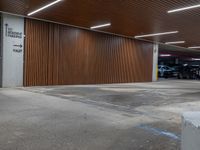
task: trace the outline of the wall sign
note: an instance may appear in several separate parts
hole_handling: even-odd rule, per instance
[[[21,39],[23,38],[23,33],[22,32],[14,31],[13,28],[9,27],[9,24],[7,23],[5,23],[5,36],[7,37]],[[19,45],[16,44],[14,45],[13,46],[13,52],[20,53],[24,50],[21,49],[23,48],[22,44],[17,44]]]
[[[14,52],[21,53],[22,52],[22,48],[23,48],[22,44],[18,45],[12,45],[14,46],[13,51]]]
[[[22,39],[22,32],[13,31],[13,28],[9,27],[9,24],[7,23],[5,24],[6,30],[5,34],[7,34],[4,36],[14,38]]]

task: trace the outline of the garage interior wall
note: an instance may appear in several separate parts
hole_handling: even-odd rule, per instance
[[[89,84],[125,83],[136,82],[152,82],[153,44],[151,43],[145,42],[117,36],[86,30],[68,26],[60,25],[52,23],[29,19],[26,19],[25,24],[26,39],[25,40],[25,48],[24,81],[24,86],[62,85]]]
[[[15,16],[6,14],[2,14],[2,24],[3,28],[1,36],[2,34],[2,87],[19,87],[23,86],[23,79],[24,61],[23,63],[24,57],[24,18],[22,17]]]
[[[2,14],[0,12],[0,87],[2,87],[2,50],[3,46],[2,43],[3,41],[2,42],[3,34],[2,36],[3,29],[2,22],[3,22],[2,18]]]

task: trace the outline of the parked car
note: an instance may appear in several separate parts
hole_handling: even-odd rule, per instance
[[[177,77],[179,72],[179,67],[181,66],[173,66],[172,68],[171,66],[173,73],[173,77]]]
[[[196,75],[197,79],[200,79],[200,66],[196,71]]]
[[[159,65],[158,68],[158,73],[159,77],[161,77],[168,78],[173,76],[173,69],[171,67],[164,65]]]
[[[177,74],[178,79],[195,79],[199,78],[199,72],[200,74],[199,70],[199,66],[194,65],[190,66],[188,65],[184,65],[179,68],[178,76]]]

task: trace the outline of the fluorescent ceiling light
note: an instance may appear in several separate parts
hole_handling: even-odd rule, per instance
[[[192,60],[196,61],[200,61],[200,58],[192,58]]]
[[[58,4],[56,3],[63,1],[61,0],[57,0],[55,1],[40,8],[34,11],[29,13],[28,16],[30,16],[39,12],[53,5]]]
[[[198,8],[200,7],[200,4],[197,5],[186,7],[181,8],[168,11],[168,13],[171,13],[178,12],[191,9]]]
[[[188,48],[193,49],[200,49],[200,46],[196,46],[192,47],[188,47]]]
[[[172,55],[170,54],[161,54],[160,57],[170,57]]]
[[[99,25],[90,27],[90,29],[94,29],[101,28],[109,26],[111,26],[111,23],[107,23],[105,24]]]
[[[172,42],[166,42],[165,44],[169,45],[172,44],[182,44],[186,42],[184,41],[176,41]]]
[[[159,33],[149,34],[143,35],[135,36],[135,38],[150,37],[163,35],[174,34],[178,33],[178,31],[170,31],[172,32],[167,32]]]

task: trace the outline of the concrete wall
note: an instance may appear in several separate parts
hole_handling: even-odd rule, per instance
[[[24,45],[24,18],[4,14],[2,15],[3,25],[2,23],[3,29],[3,49],[2,47],[3,55],[3,64],[2,73],[3,71],[2,78],[2,87],[10,87],[23,86],[23,65]]]
[[[3,37],[2,32],[3,32],[3,28],[2,24],[3,24],[1,13],[0,14],[0,87],[2,87],[2,52],[3,44],[2,46],[3,39],[2,41]]]
[[[153,69],[152,74],[153,72],[152,77],[152,81],[157,81],[158,79],[158,60],[159,46],[158,44],[154,44],[153,53]]]

